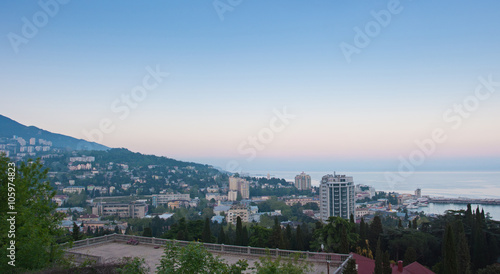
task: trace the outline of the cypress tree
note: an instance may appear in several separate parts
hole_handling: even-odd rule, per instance
[[[360,239],[363,243],[367,238],[366,237],[366,230],[364,218],[361,218],[360,225],[359,236],[360,234]]]
[[[291,228],[289,224],[287,224],[285,231],[284,244],[285,242],[285,249],[291,249],[291,247],[292,233]]]
[[[383,233],[383,229],[381,220],[379,216],[375,216],[372,221],[370,225],[370,229],[368,234],[368,238],[370,246],[372,250],[372,252],[377,250],[376,249],[377,241],[382,233]]]
[[[207,243],[211,243],[212,241],[212,236],[210,226],[210,222],[209,218],[207,218],[205,219],[204,228],[202,234],[202,241]]]
[[[380,237],[377,241],[376,248],[375,263],[374,274],[383,274],[383,254],[381,250],[381,246]]]
[[[242,245],[243,235],[242,222],[240,216],[238,216],[237,219],[236,230],[236,234],[235,245]]]
[[[467,210],[465,212],[465,224],[470,228],[472,228],[473,224],[473,216],[470,202],[468,205],[467,203]]]
[[[114,233],[119,234],[121,234],[119,230],[118,226],[115,226],[114,231]]]
[[[249,238],[247,226],[244,226],[242,232],[242,246],[248,246],[249,242]]]
[[[458,266],[457,266],[460,274],[467,274],[471,273],[470,270],[470,255],[468,242],[465,233],[463,224],[461,220],[458,220],[456,225],[457,229],[457,254]]]
[[[457,259],[457,255],[455,242],[453,232],[452,225],[448,224],[445,230],[443,242],[443,247],[442,251],[443,263],[444,274],[454,274],[458,273],[457,264],[458,263]]]
[[[218,244],[222,244],[226,243],[226,238],[223,227],[221,224],[220,228],[218,240]]]
[[[402,221],[403,220],[399,219],[398,224],[398,228],[401,229],[403,228]]]
[[[270,244],[271,248],[283,248],[283,236],[282,234],[280,225],[277,218],[276,216],[272,232],[272,235],[270,240]]]
[[[388,251],[385,251],[383,258],[383,273],[386,274],[392,274],[392,269],[390,263],[390,256]]]
[[[80,238],[80,227],[74,222],[73,221],[72,237],[73,241],[78,241]]]
[[[299,250],[305,250],[304,247],[304,240],[302,232],[301,227],[302,226],[298,225],[296,231],[296,249]]]
[[[350,223],[351,229],[350,229],[352,233],[356,233],[356,227],[354,217],[354,216],[351,212],[350,217]]]
[[[417,229],[418,228],[417,219],[418,218],[414,218],[412,223],[412,227],[413,229]]]
[[[487,265],[488,257],[487,243],[486,242],[485,234],[483,231],[483,222],[481,214],[479,211],[479,205],[476,210],[475,220],[472,231],[472,261],[474,268],[477,269],[483,268]]]

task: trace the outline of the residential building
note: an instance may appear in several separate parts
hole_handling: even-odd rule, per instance
[[[295,177],[295,187],[300,190],[310,190],[311,188],[311,177],[303,172],[302,173],[296,176]]]
[[[191,200],[189,194],[172,193],[168,193],[166,194],[158,194],[152,195],[152,205],[156,207],[156,206],[165,205],[169,203],[171,201],[179,200],[183,201],[187,201]]]
[[[249,199],[249,182],[244,179],[236,177],[230,177],[229,180],[229,190],[232,191],[236,191],[240,193],[242,197],[242,199]],[[229,193],[228,198],[230,201],[229,197]]]
[[[70,187],[66,187],[63,189],[63,193],[80,193],[84,191],[85,191],[85,187],[81,186],[68,186]]]
[[[325,222],[331,216],[338,216],[348,220],[351,214],[355,215],[355,202],[354,198],[355,194],[355,187],[353,181],[353,176],[337,175],[334,172],[334,175],[329,174],[322,177],[320,188],[320,205],[321,219]]]
[[[222,213],[226,214],[231,208],[231,206],[225,205],[218,205],[220,206],[215,206],[213,210],[215,215],[221,215],[221,213]]]
[[[236,225],[238,216],[240,217],[242,222],[248,222],[249,220],[249,209],[247,206],[243,205],[233,205],[227,213],[227,222]]]
[[[319,207],[320,205],[320,201],[318,198],[310,197],[298,197],[294,198],[290,198],[285,201],[285,202],[288,206],[292,206],[298,203],[302,204],[300,205],[305,205],[308,203],[314,203],[318,204]]]
[[[236,201],[237,199],[237,197],[238,191],[234,190],[230,190],[228,193],[228,200],[231,201]]]
[[[138,218],[144,218],[148,209],[147,204],[143,203],[132,202],[130,203],[99,203],[95,204],[92,208],[92,214],[103,216],[109,216],[116,215],[121,217]]]

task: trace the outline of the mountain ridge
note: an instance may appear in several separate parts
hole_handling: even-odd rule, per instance
[[[21,137],[27,140],[31,138],[43,139],[52,142],[53,147],[69,150],[96,150],[100,151],[105,150],[109,150],[110,148],[104,145],[93,142],[90,142],[82,139],[78,139],[64,134],[55,133],[33,126],[26,126],[6,116],[0,114],[0,138],[11,138],[15,136]]]

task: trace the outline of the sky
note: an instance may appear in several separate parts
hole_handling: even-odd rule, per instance
[[[498,1],[483,1],[479,4],[471,1],[310,1],[286,0],[146,1],[1,1],[0,7],[0,75],[0,113],[25,125],[33,125],[54,132],[101,143],[110,147],[124,147],[133,151],[214,165],[230,171],[275,170],[330,170],[383,171],[387,170],[446,171],[481,170],[500,171],[500,22]]]

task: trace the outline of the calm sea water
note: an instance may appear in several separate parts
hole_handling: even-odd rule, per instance
[[[394,191],[400,193],[414,193],[415,189],[420,188],[422,191],[422,195],[428,195],[434,197],[445,197],[454,198],[458,197],[479,198],[487,198],[500,199],[500,172],[416,172],[412,174],[405,174],[404,180],[395,184],[387,180],[384,172],[350,172],[346,171],[336,173],[353,177],[354,183],[359,184],[371,185],[378,191]],[[423,211],[427,213],[432,213],[441,214],[448,209],[458,210],[466,207],[466,205],[450,204],[430,204],[429,206],[420,208],[419,211]],[[249,175],[258,176],[256,175],[265,176],[269,173],[273,177],[282,178],[288,181],[294,181],[295,176],[302,171],[291,172],[289,171],[254,171]],[[496,220],[500,220],[500,206],[484,205],[480,205],[480,208],[484,208],[485,212],[490,212],[491,216]],[[333,171],[327,172],[310,172],[304,171],[311,176],[312,185],[318,186],[322,176],[329,174],[333,174]]]

